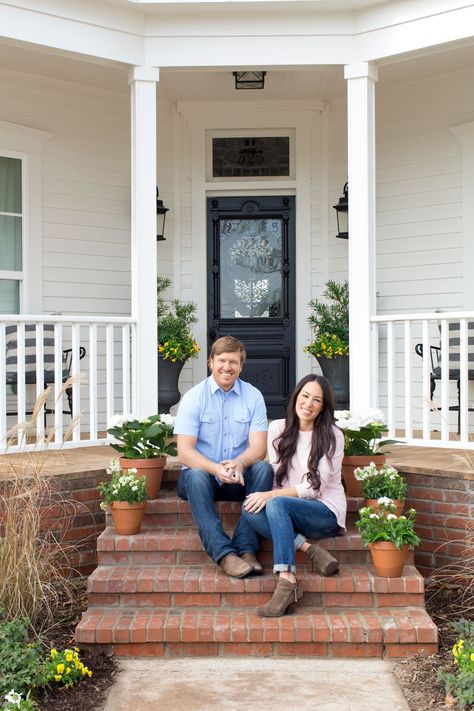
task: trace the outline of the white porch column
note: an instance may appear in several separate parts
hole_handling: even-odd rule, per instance
[[[350,372],[350,407],[354,410],[376,406],[377,369],[376,345],[369,318],[375,314],[375,85],[377,70],[371,63],[362,62],[344,66],[348,95],[348,172],[349,216],[349,304]]]
[[[156,294],[157,264],[156,239],[156,83],[159,79],[159,68],[137,66],[130,69],[129,80],[131,87],[131,287],[132,316],[137,321],[137,333],[132,356],[132,394],[133,412],[138,418],[157,413],[158,404]]]

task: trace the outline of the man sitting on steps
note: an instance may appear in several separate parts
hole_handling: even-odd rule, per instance
[[[241,578],[251,573],[261,574],[262,569],[255,556],[259,546],[258,537],[242,516],[231,539],[224,530],[214,502],[220,500],[242,502],[249,493],[271,490],[273,474],[272,466],[263,461],[266,453],[267,414],[262,394],[255,387],[239,379],[245,360],[245,347],[240,341],[230,336],[217,339],[212,346],[209,362],[210,376],[187,392],[181,400],[175,422],[174,431],[177,436],[178,458],[183,466],[177,485],[178,496],[188,501],[205,550],[227,575]]]

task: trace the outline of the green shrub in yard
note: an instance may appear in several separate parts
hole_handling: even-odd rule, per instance
[[[459,640],[453,647],[453,659],[456,671],[452,672],[442,668],[438,672],[438,677],[444,681],[446,686],[446,692],[452,694],[456,700],[458,706],[463,709],[470,709],[474,708],[474,621],[461,620],[457,623],[453,623],[452,626],[459,635]]]
[[[28,625],[26,619],[0,620],[0,698],[3,702],[5,696],[13,690],[17,693],[25,695],[33,688],[42,684],[44,671],[44,665],[43,654],[40,640],[29,642]]]

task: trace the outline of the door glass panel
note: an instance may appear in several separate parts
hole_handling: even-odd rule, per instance
[[[220,261],[221,265],[220,296],[220,318],[259,318],[279,317],[282,313],[282,219],[231,219],[220,221]]]
[[[19,307],[19,281],[14,280],[0,279],[0,311],[5,314],[18,314],[20,310]]]
[[[0,215],[0,270],[17,270],[21,271],[22,267],[22,217],[4,216]]]

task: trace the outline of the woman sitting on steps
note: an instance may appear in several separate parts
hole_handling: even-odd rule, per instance
[[[259,615],[265,617],[279,617],[302,597],[301,587],[296,578],[295,550],[299,549],[306,553],[312,561],[313,569],[326,576],[337,572],[340,564],[326,550],[315,544],[309,544],[306,538],[318,539],[336,536],[340,531],[345,529],[346,499],[341,479],[341,468],[344,446],[343,432],[334,425],[334,398],[331,385],[325,377],[311,374],[303,378],[297,385],[290,399],[285,420],[275,420],[269,425],[268,438],[269,460],[274,469],[274,490],[249,494],[243,505],[243,514],[250,525],[263,537],[273,540],[274,556],[274,571],[278,576],[275,590],[270,602],[256,610]]]

